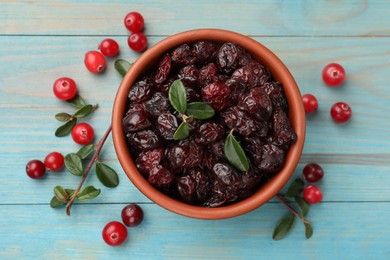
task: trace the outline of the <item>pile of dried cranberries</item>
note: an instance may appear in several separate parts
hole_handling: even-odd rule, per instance
[[[182,44],[162,56],[156,68],[133,85],[128,95],[128,110],[122,122],[129,146],[138,169],[153,186],[172,197],[191,204],[209,207],[216,207],[241,200],[249,196],[261,185],[283,167],[286,152],[297,137],[288,120],[288,105],[281,84],[274,81],[269,69],[256,60],[243,48],[232,43],[219,43],[208,41],[199,41],[191,44]],[[183,140],[174,140],[174,134],[185,118],[173,108],[168,96],[171,85],[176,80],[181,80],[185,88],[187,102],[202,102],[211,105],[215,112],[212,118],[205,120],[194,119],[188,120],[189,136]],[[250,165],[248,171],[240,171],[228,162],[224,153],[224,143],[227,136],[233,130],[238,143],[242,146]]]

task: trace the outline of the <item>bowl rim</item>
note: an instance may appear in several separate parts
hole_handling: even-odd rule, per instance
[[[184,216],[201,219],[222,219],[234,217],[247,213],[259,207],[268,201],[278,193],[288,181],[292,175],[299,161],[303,148],[305,136],[305,115],[299,89],[291,73],[281,60],[270,50],[262,44],[247,36],[231,31],[219,29],[197,29],[182,32],[168,37],[160,41],[143,53],[134,63],[124,77],[120,85],[115,98],[112,113],[112,133],[114,145],[117,156],[124,171],[133,184],[148,198],[160,206],[170,211]],[[297,141],[291,145],[286,157],[282,170],[262,186],[251,196],[241,201],[225,206],[210,208],[191,205],[174,199],[159,191],[151,185],[147,181],[137,169],[129,152],[125,135],[122,128],[122,118],[125,113],[128,93],[133,84],[150,64],[155,64],[162,55],[174,47],[187,42],[193,42],[200,40],[206,40],[224,42],[232,42],[243,47],[270,69],[274,78],[282,83],[289,105],[289,118],[294,117],[290,122],[297,135]]]

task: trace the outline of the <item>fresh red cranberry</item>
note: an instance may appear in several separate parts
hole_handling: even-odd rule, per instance
[[[322,200],[323,196],[321,191],[317,186],[313,185],[309,185],[303,189],[303,197],[308,203],[313,204],[319,203]]]
[[[330,63],[323,68],[322,75],[323,80],[328,86],[335,87],[341,85],[345,78],[345,71],[343,67],[339,64],[335,63]]]
[[[324,175],[324,171],[321,166],[315,163],[310,163],[306,165],[303,170],[303,176],[302,174],[303,179],[309,182],[316,182],[322,179]]]
[[[52,152],[45,157],[44,164],[46,167],[47,168],[52,171],[57,171],[61,170],[64,165],[64,156],[60,153],[56,152]]]
[[[71,134],[74,141],[79,144],[84,145],[91,143],[94,137],[94,130],[90,124],[84,122],[82,123],[76,124],[72,130]]]
[[[135,204],[130,204],[123,208],[123,209],[121,213],[122,220],[125,225],[129,227],[136,226],[140,224],[142,222],[144,215],[143,211],[141,207]]]
[[[136,12],[130,12],[125,16],[124,21],[125,27],[130,31],[134,33],[136,32],[140,32],[143,28],[144,24],[144,19],[142,15],[140,13]]]
[[[135,32],[137,33],[132,33],[128,38],[128,44],[131,49],[137,52],[141,52],[146,49],[148,42],[146,37],[143,33],[139,32]]]
[[[46,169],[44,164],[42,161],[38,160],[32,160],[28,162],[26,166],[26,172],[29,177],[34,179],[38,179],[43,177],[45,173]]]
[[[350,106],[344,102],[337,102],[331,107],[330,112],[332,119],[337,123],[344,123],[348,121],[351,118],[352,114],[352,110]]]
[[[105,58],[100,52],[96,51],[88,51],[85,55],[84,62],[87,69],[91,72],[96,74],[104,71],[106,67],[106,62]]]
[[[75,81],[73,79],[66,77],[61,77],[56,80],[53,85],[53,90],[54,94],[58,99],[63,100],[69,100],[75,97],[77,93],[77,89]]]
[[[315,96],[311,94],[306,94],[302,96],[302,100],[304,107],[305,113],[308,114],[312,113],[318,109],[318,102]]]
[[[107,223],[102,232],[103,241],[104,240],[108,245],[113,246],[118,246],[122,244],[126,239],[128,234],[127,228],[121,223],[117,221],[114,221]]]
[[[106,39],[105,39],[99,44],[99,48],[101,52],[104,56],[111,57],[115,56],[119,54],[119,47],[118,43],[115,40],[108,38]]]

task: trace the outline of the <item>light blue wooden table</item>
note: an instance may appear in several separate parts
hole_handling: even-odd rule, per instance
[[[355,0],[333,1],[270,1],[193,1],[63,0],[43,1],[1,0],[0,8],[0,259],[270,259],[390,259],[390,9],[390,2],[386,0],[371,1]],[[118,41],[122,49],[120,57],[134,62],[138,56],[127,47],[128,33],[122,24],[123,17],[130,11],[141,11],[146,21],[146,33],[151,45],[172,34],[189,29],[211,27],[232,30],[248,35],[270,48],[284,61],[294,75],[302,93],[311,93],[317,96],[320,104],[318,113],[307,118],[307,133],[304,151],[294,176],[299,176],[305,164],[313,161],[322,165],[326,173],[324,180],[319,184],[324,193],[324,202],[312,207],[308,217],[313,222],[314,236],[308,241],[304,236],[303,225],[297,221],[292,232],[283,241],[272,241],[271,234],[276,221],[287,211],[276,199],[246,215],[231,219],[216,221],[203,221],[179,216],[163,209],[151,202],[134,187],[123,172],[115,154],[111,136],[103,150],[103,159],[119,173],[121,183],[115,190],[102,187],[93,174],[88,178],[87,184],[102,188],[102,195],[92,202],[74,205],[71,217],[66,216],[63,209],[55,210],[49,207],[54,185],[76,187],[80,179],[65,172],[51,173],[43,180],[37,181],[28,178],[25,173],[25,163],[33,158],[43,159],[46,154],[56,150],[65,154],[77,151],[78,147],[69,137],[55,138],[54,131],[60,125],[53,117],[58,112],[71,111],[70,107],[54,98],[51,88],[55,79],[61,76],[73,77],[78,84],[81,95],[92,103],[99,103],[99,108],[89,120],[100,139],[110,122],[110,115],[115,94],[121,79],[113,67],[114,58],[108,61],[108,70],[98,77],[86,71],[83,62],[84,52],[95,48],[102,39],[110,37]],[[141,226],[129,229],[129,238],[124,245],[116,248],[107,246],[101,238],[101,230],[108,221],[120,219],[120,210],[129,202],[139,203],[145,211],[145,219]],[[346,68],[347,76],[346,84],[335,90],[323,85],[320,75],[322,67],[330,62],[339,62]],[[353,118],[347,125],[335,125],[330,118],[328,110],[335,101],[347,101],[353,109]]]

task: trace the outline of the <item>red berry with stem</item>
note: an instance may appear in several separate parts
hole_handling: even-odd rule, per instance
[[[324,171],[321,166],[315,163],[310,163],[306,165],[303,170],[303,176],[302,174],[303,179],[309,182],[316,182],[322,179],[324,175]]]
[[[43,177],[45,173],[46,169],[44,164],[42,161],[38,160],[32,160],[28,162],[26,166],[26,172],[29,177],[34,179],[38,179]]]
[[[115,40],[108,38],[106,39],[105,39],[99,44],[99,48],[101,52],[104,56],[111,57],[115,56],[119,54],[119,47],[118,43]]]
[[[103,239],[108,245],[113,246],[118,246],[122,244],[126,239],[128,234],[127,228],[121,223],[117,221],[114,221],[107,223],[102,232],[102,235]]]
[[[44,164],[46,167],[48,169],[52,171],[58,171],[62,169],[64,165],[64,156],[60,153],[56,152],[52,152],[45,157]]]
[[[345,71],[343,67],[339,64],[335,63],[330,63],[323,68],[322,75],[323,80],[328,86],[335,87],[341,85],[345,78]]]
[[[302,96],[302,100],[304,107],[305,113],[308,114],[312,113],[318,109],[318,102],[315,96],[311,94],[306,94]]]
[[[132,34],[128,37],[128,44],[131,49],[137,52],[140,52],[146,49],[147,45],[147,40],[146,36],[143,33],[137,32]]]
[[[134,33],[136,32],[140,32],[143,28],[144,24],[144,20],[141,14],[137,12],[130,12],[125,16],[124,21],[125,27],[130,31]]]
[[[94,137],[94,129],[87,123],[83,122],[83,123],[76,124],[73,128],[71,134],[72,138],[75,142],[79,144],[84,145],[91,143]]]
[[[347,103],[343,102],[337,102],[332,106],[330,110],[330,114],[335,123],[344,123],[348,121],[351,118],[352,114],[352,110],[350,106]]]
[[[105,58],[100,52],[96,51],[88,51],[85,55],[84,62],[87,69],[91,72],[96,74],[104,71],[106,67],[106,62]]]
[[[317,186],[313,185],[309,185],[305,187],[303,191],[303,197],[308,203],[313,204],[319,203],[322,200],[323,196],[321,191]]]
[[[135,226],[139,225],[142,221],[144,216],[143,211],[141,207],[135,204],[130,204],[123,208],[123,209],[121,213],[122,220],[125,225],[130,227],[131,226]]]
[[[63,77],[56,79],[53,85],[53,90],[54,94],[58,99],[63,100],[69,100],[75,97],[77,93],[77,87],[75,82],[73,79],[66,77]]]

